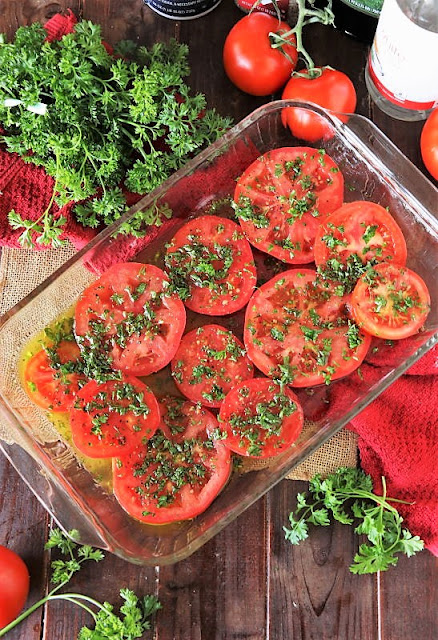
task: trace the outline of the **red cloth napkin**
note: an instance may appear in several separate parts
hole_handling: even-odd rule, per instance
[[[396,504],[397,508],[404,519],[407,527],[415,535],[419,535],[425,542],[426,546],[434,555],[438,555],[438,346],[435,346],[421,359],[366,408],[357,415],[347,427],[359,434],[359,448],[362,469],[371,475],[377,492],[382,492],[381,475],[386,477],[387,496],[405,500],[413,504]],[[361,367],[365,382],[372,384],[381,377],[380,366],[392,366],[397,360],[397,356],[404,348],[403,343],[396,343],[389,354],[372,356]]]

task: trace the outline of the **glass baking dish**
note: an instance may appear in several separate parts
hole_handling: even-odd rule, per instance
[[[294,138],[281,121],[282,108],[298,105],[291,101],[276,101],[257,109],[153,192],[143,198],[119,221],[104,231],[15,307],[0,319],[0,415],[15,442],[1,442],[1,449],[48,511],[65,531],[76,529],[81,542],[106,549],[134,563],[156,565],[171,564],[187,557],[234,519],[340,429],[438,341],[437,285],[438,281],[438,191],[371,122],[360,116],[352,116],[346,124],[312,104],[306,106],[325,120],[333,135],[312,145]],[[40,410],[31,403],[20,384],[19,357],[30,339],[72,306],[83,288],[113,263],[128,260],[160,264],[164,243],[188,217],[200,215],[213,209],[218,216],[228,196],[233,193],[236,179],[251,162],[261,154],[274,148],[295,145],[323,148],[336,161],[345,177],[345,201],[370,200],[389,208],[404,233],[408,247],[408,266],[420,274],[428,285],[432,300],[432,308],[423,332],[398,344],[390,365],[380,367],[377,381],[370,386],[357,374],[311,389],[294,389],[303,406],[307,426],[298,440],[290,449],[256,470],[236,469],[224,490],[204,513],[192,520],[160,527],[140,523],[131,518],[119,505],[112,494],[97,482],[78,457],[67,438],[62,438]],[[141,240],[116,233],[127,219],[164,204],[172,209],[173,217]],[[155,389],[162,389],[172,384],[168,368],[146,380]],[[219,320],[239,332],[239,313],[229,318],[223,317]],[[379,348],[382,356],[392,347],[381,341]],[[337,402],[330,402],[335,388]],[[218,319],[205,318],[207,323]]]

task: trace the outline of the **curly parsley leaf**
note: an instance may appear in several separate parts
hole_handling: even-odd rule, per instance
[[[74,210],[77,220],[84,226],[95,228],[113,223],[126,209],[126,202],[120,186],[139,194],[151,192],[201,148],[216,140],[230,126],[231,121],[206,108],[206,99],[202,94],[192,95],[185,79],[189,72],[187,47],[173,39],[166,43],[156,43],[149,49],[125,41],[116,46],[117,59],[109,54],[102,43],[101,28],[86,19],[76,24],[74,31],[60,39],[48,43],[45,30],[41,24],[19,27],[12,42],[3,41],[0,50],[0,120],[3,130],[1,140],[9,151],[18,153],[23,160],[43,167],[47,174],[54,178],[53,194],[45,210],[32,220],[22,218],[18,212],[11,211],[8,218],[12,227],[21,230],[20,244],[31,248],[37,242],[44,245],[59,246],[65,242],[62,236],[66,220],[53,208],[55,201],[59,208],[72,201],[79,204]],[[131,222],[136,234],[145,233],[145,225],[140,228],[137,218]],[[130,228],[127,221],[124,233]]]
[[[123,601],[119,615],[114,610],[114,606],[107,602],[102,603],[88,596],[78,593],[67,593],[60,591],[81,568],[84,563],[90,561],[100,562],[104,557],[103,552],[88,545],[78,545],[70,538],[80,536],[76,530],[69,531],[69,538],[59,528],[54,528],[44,548],[58,550],[63,557],[55,560],[51,563],[52,571],[51,581],[55,586],[47,595],[19,615],[16,619],[0,630],[0,637],[6,634],[39,607],[51,600],[58,599],[66,600],[83,608],[93,619],[93,628],[84,626],[79,632],[76,640],[132,640],[143,637],[144,632],[150,629],[150,618],[162,607],[155,596],[148,595],[140,598],[132,591],[126,588],[120,588],[120,595]]]
[[[397,564],[399,557],[395,554],[403,553],[409,557],[423,549],[425,543],[417,536],[413,536],[407,529],[402,527],[403,519],[391,503],[404,501],[386,497],[386,479],[382,478],[384,491],[382,497],[374,493],[371,477],[360,469],[342,467],[325,479],[318,474],[311,479],[308,494],[301,493],[297,494],[297,505],[295,511],[289,514],[289,527],[283,527],[286,540],[295,545],[309,537],[309,524],[324,526],[330,525],[330,516],[341,523],[350,525],[356,522],[355,533],[368,536],[368,543],[361,544],[350,568],[351,572],[357,574],[373,573],[379,571],[384,571]]]

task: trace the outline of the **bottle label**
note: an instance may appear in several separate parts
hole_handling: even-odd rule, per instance
[[[235,0],[236,5],[242,10],[248,13],[253,7],[258,11],[266,13],[270,15],[277,16],[277,10],[272,0],[259,0],[257,3],[257,0]],[[285,18],[288,10],[289,0],[277,0],[277,6],[280,11],[281,18]]]
[[[368,15],[374,17],[378,18],[383,4],[383,0],[341,0],[344,4],[353,9],[359,11]]]
[[[403,13],[396,0],[385,0],[381,13],[369,58],[369,70],[370,76],[380,93],[393,103],[409,109],[429,110],[438,104],[438,34],[420,27],[413,22]]]
[[[195,18],[201,16],[215,8],[222,0],[144,0],[144,4],[148,6],[160,15],[177,20]]]

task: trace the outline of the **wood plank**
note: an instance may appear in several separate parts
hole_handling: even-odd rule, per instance
[[[375,640],[377,636],[377,605],[375,576],[355,576],[349,571],[348,566],[357,550],[358,540],[352,528],[336,523],[327,528],[313,527],[308,539],[295,546],[285,541],[282,527],[288,524],[287,514],[295,508],[297,491],[307,491],[307,483],[284,480],[269,493],[267,520],[270,524],[270,556],[268,576],[270,633],[269,639],[319,640],[348,639]]]
[[[30,591],[27,604],[29,606],[44,596],[48,570],[49,557],[44,551],[49,518],[47,513],[4,456],[0,452],[0,543],[17,552],[27,565],[31,577],[30,586]],[[43,610],[39,609],[8,634],[8,640],[36,640],[40,638]]]
[[[156,640],[263,640],[267,638],[266,599],[266,499],[261,499],[202,548],[189,558],[175,565],[159,569],[159,589],[158,596],[163,606],[163,611],[157,615]]]
[[[223,46],[227,34],[232,27],[243,15],[234,4],[228,1],[222,2],[213,12],[210,19],[185,21],[180,23],[179,32],[179,39],[190,45],[189,58],[191,69],[189,84],[193,91],[204,93],[207,99],[207,105],[216,109],[220,114],[231,117],[235,123],[263,104],[269,101],[269,97],[256,97],[243,93],[232,84],[226,75],[222,61],[222,54]]]
[[[77,14],[79,11],[82,3],[78,0],[60,0],[56,2],[51,2],[48,0],[39,1],[31,0],[24,0],[20,2],[2,2],[1,13],[1,27],[0,31],[6,33],[8,38],[12,38],[16,30],[19,26],[26,25],[36,22],[44,23],[55,14],[64,11],[69,7]]]
[[[139,44],[148,46],[157,41],[166,41],[170,37],[175,35],[177,23],[157,15],[139,0],[124,0],[122,11],[118,0],[110,0],[103,3],[92,0],[82,0],[82,17],[101,25],[103,37],[112,45],[122,39],[129,39]]]
[[[381,609],[382,629],[381,640],[411,640],[417,638],[424,640],[436,640],[438,631],[438,609],[436,605],[438,601],[438,559],[426,550],[411,558],[401,557],[396,567],[385,573],[381,573],[380,579],[381,593]]]
[[[98,563],[92,562],[83,565],[81,570],[62,591],[69,592],[82,593],[101,602],[108,601],[117,608],[123,603],[119,595],[120,588],[131,588],[139,597],[156,593],[156,579],[154,567],[138,567],[108,553],[103,561]],[[43,640],[72,640],[83,625],[92,625],[92,617],[78,606],[61,600],[49,602],[45,611]],[[53,558],[57,557],[55,552]]]

